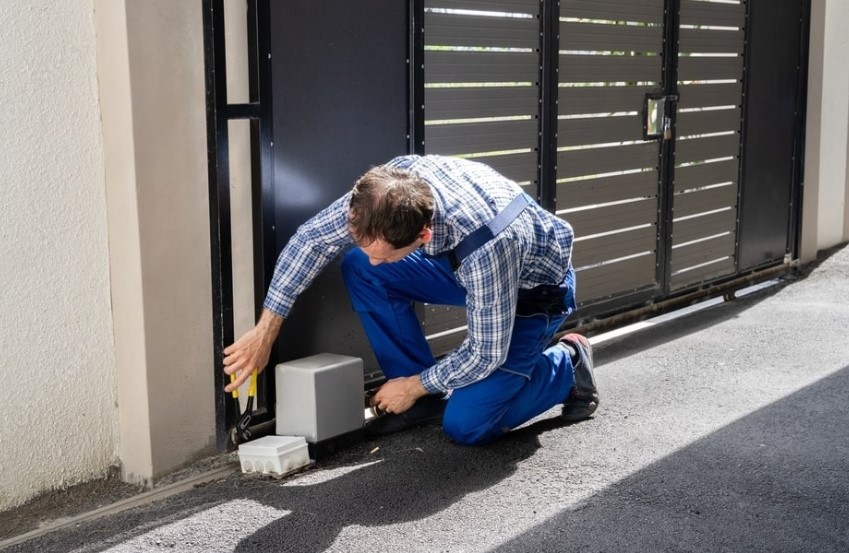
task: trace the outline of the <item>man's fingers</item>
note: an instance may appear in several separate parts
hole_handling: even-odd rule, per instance
[[[242,351],[238,351],[224,358],[224,373],[228,375],[237,375],[236,379],[225,387],[225,391],[229,392],[238,387],[249,377],[251,371],[249,368],[252,364],[250,355]]]
[[[250,376],[253,371],[257,369],[262,370],[268,362],[270,347],[263,338],[269,336],[273,340],[279,328],[279,324],[273,328],[273,335],[267,329],[267,325],[261,326],[266,332],[260,332],[260,322],[257,327],[245,333],[237,340],[223,350],[223,370],[226,375],[237,375],[236,379],[225,386],[225,391],[230,392],[243,384]]]
[[[239,373],[235,379],[225,386],[225,392],[230,392],[244,384],[251,376],[254,370],[256,370],[258,374],[262,373],[264,369],[259,368],[254,365],[254,369],[243,370]]]
[[[240,375],[236,376],[238,377],[224,387],[225,392],[231,392],[235,389],[239,388],[246,381],[250,375],[250,371],[242,371]]]
[[[225,365],[225,373],[229,374],[240,368],[241,363],[243,363],[246,356],[247,356],[246,352],[241,351],[237,351],[226,356],[223,360],[223,364]]]
[[[224,359],[224,373],[228,375],[237,373],[240,371],[244,371],[250,364],[250,357],[244,354],[234,354]]]
[[[375,406],[379,406],[380,402],[384,399],[383,397],[382,388],[378,388],[374,394],[370,399],[370,401],[371,405]]]

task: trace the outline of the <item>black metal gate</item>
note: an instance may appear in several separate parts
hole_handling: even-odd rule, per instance
[[[805,74],[807,5],[802,1],[726,0],[568,0],[541,3],[529,0],[424,0],[425,152],[473,157],[492,164],[536,193],[541,202],[571,222],[576,232],[574,258],[578,279],[579,314],[583,322],[721,283],[757,268],[783,264],[794,256]],[[449,349],[463,337],[463,311],[429,305],[425,322],[437,350]],[[773,43],[780,43],[780,56],[764,59]],[[779,170],[766,160],[775,158]]]
[[[784,267],[796,254],[803,137],[809,0],[370,0],[366,1],[248,0],[252,101],[243,105],[227,104],[224,80],[222,0],[204,0],[205,11],[217,365],[223,345],[232,340],[232,304],[227,121],[240,118],[252,119],[255,181],[257,309],[278,252],[301,222],[349,188],[354,179],[369,167],[406,152],[458,155],[484,161],[517,181],[543,205],[570,221],[576,230],[574,261],[578,273],[580,310],[572,326],[716,287],[764,268]],[[370,375],[377,369],[335,270],[331,267],[299,301],[273,355],[278,361],[326,350],[365,357]],[[463,338],[463,311],[426,305],[420,315],[435,351],[443,352]],[[260,403],[270,418],[273,395],[267,375]],[[233,415],[219,404],[219,427]]]

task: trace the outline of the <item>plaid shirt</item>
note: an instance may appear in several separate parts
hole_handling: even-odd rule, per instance
[[[483,379],[500,366],[506,358],[516,310],[518,291],[544,284],[560,284],[570,266],[573,232],[569,224],[533,203],[504,231],[468,256],[454,274],[467,293],[467,337],[458,348],[421,373],[422,384],[431,393],[461,387]],[[436,156],[402,156],[386,164],[410,171],[429,184],[434,194],[435,206],[432,224],[432,241],[423,246],[424,253],[435,256],[450,251],[466,236],[489,221],[522,191],[520,186],[485,165],[466,160]],[[302,225],[280,254],[264,306],[282,316],[287,316],[296,298],[339,253],[354,243],[347,222],[350,192]]]

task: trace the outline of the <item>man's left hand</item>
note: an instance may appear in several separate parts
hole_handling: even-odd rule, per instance
[[[422,384],[419,375],[409,377],[401,377],[389,380],[381,387],[372,399],[372,405],[377,406],[381,410],[390,413],[403,413],[412,407],[416,400],[428,394]]]

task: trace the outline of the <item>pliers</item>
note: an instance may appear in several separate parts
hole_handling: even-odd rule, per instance
[[[230,439],[233,444],[237,445],[242,442],[250,441],[252,436],[249,427],[252,417],[253,406],[256,393],[256,386],[258,370],[254,369],[251,376],[247,402],[245,411],[241,415],[236,426],[230,431]],[[231,392],[234,402],[236,413],[241,413],[238,388],[234,388]],[[237,375],[231,374],[231,382],[235,381]]]

